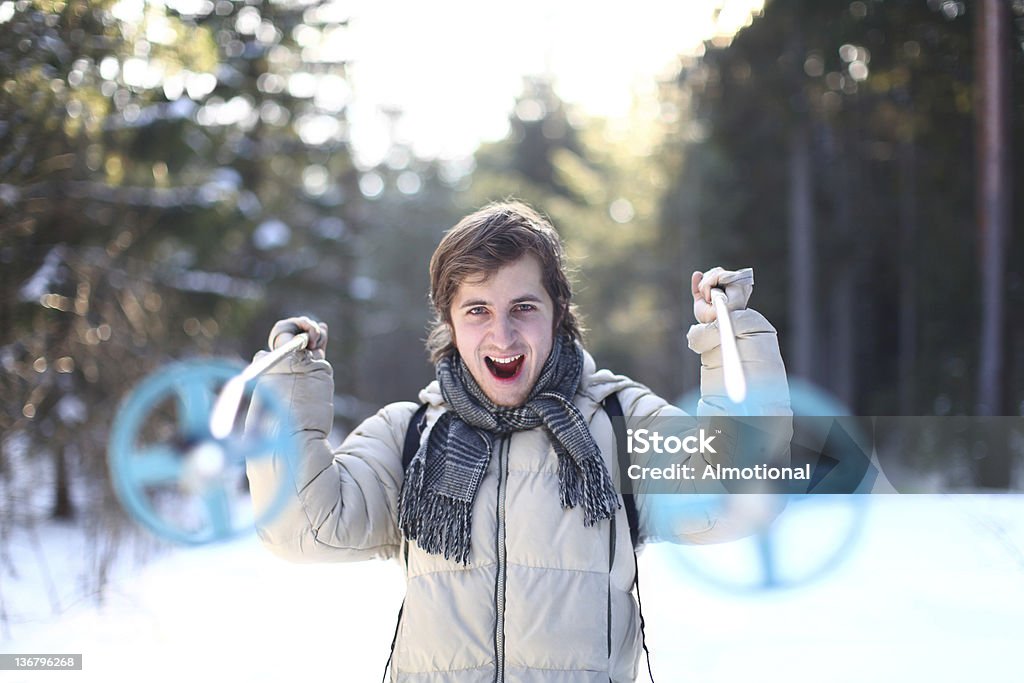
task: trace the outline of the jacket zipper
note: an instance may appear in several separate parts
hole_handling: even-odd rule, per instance
[[[495,651],[495,683],[504,683],[504,619],[506,602],[505,598],[506,570],[506,530],[505,525],[508,454],[508,441],[511,437],[505,437],[500,439],[498,446],[498,466],[499,472],[497,514],[496,547],[497,567],[495,593],[495,611],[496,619],[494,645]]]
[[[611,674],[612,660],[612,571],[614,563],[616,544],[616,516],[613,514],[609,521],[609,551],[608,574],[606,626],[606,636],[609,672],[609,683],[612,683]]]

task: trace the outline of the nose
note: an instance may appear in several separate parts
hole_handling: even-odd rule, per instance
[[[511,349],[516,343],[518,336],[518,332],[513,318],[507,314],[499,314],[494,316],[491,331],[491,341],[498,349]]]

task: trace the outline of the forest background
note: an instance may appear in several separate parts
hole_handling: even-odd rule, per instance
[[[277,318],[303,313],[330,322],[338,430],[345,432],[386,402],[412,399],[433,375],[425,354],[427,259],[443,232],[469,211],[496,198],[519,197],[546,212],[565,238],[577,276],[577,300],[587,325],[587,346],[601,365],[639,379],[673,400],[697,388],[698,364],[684,342],[691,319],[688,273],[714,264],[756,268],[754,304],[777,326],[790,374],[826,392],[857,415],[1024,415],[1024,290],[1020,199],[1011,192],[1024,150],[1024,2],[773,0],[734,33],[709,36],[697,51],[683,51],[648,90],[636,93],[628,116],[614,120],[589,114],[561,96],[556,74],[539,72],[521,82],[503,138],[482,144],[470,158],[423,157],[400,134],[401,108],[378,112],[393,132],[383,159],[368,164],[355,153],[348,114],[360,95],[350,84],[344,45],[351,18],[341,3],[312,0],[164,1],[5,0],[0,8],[0,537],[49,517],[69,521],[93,540],[99,587],[105,561],[134,532],[111,493],[105,451],[118,404],[136,382],[174,360],[207,356],[249,359]],[[977,470],[974,484],[1001,490],[1015,486],[1012,452]],[[15,567],[0,541],[0,574]]]

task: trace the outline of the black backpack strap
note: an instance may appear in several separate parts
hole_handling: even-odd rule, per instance
[[[646,643],[645,628],[645,622],[642,611],[642,603],[640,593],[638,575],[638,566],[634,578],[634,586],[637,592],[637,599],[640,624],[642,648],[646,656],[647,666],[650,680],[654,683],[653,674],[651,664],[650,652]]]
[[[388,674],[394,655],[394,649],[396,644],[404,608],[404,598],[399,610],[396,622],[396,626],[390,649],[389,657],[386,663],[382,679],[382,683],[386,683],[386,681]]]
[[[402,467],[405,471],[418,450],[423,429],[425,425],[425,414],[429,404],[424,403],[415,411],[409,422],[404,439],[402,457]],[[386,680],[389,668],[392,662],[404,608],[404,600],[399,610],[392,642],[388,659],[386,663],[382,683]],[[408,570],[408,546],[403,540],[403,553],[405,557],[406,570]]]
[[[639,520],[631,480],[626,476],[630,463],[627,445],[625,421],[621,419],[611,419],[615,437],[623,503],[628,521],[631,541],[634,549],[638,547],[639,533]],[[606,398],[602,403],[604,409],[609,418],[624,418],[623,411],[618,395],[614,393]]]
[[[424,403],[420,405],[413,415],[406,431],[403,447],[402,460],[403,471],[407,469],[409,465],[419,448],[420,440],[425,423],[425,414],[429,404]]]
[[[642,646],[646,656],[648,671],[652,682],[654,681],[650,660],[650,652],[646,644],[645,625],[640,594],[636,553],[639,537],[639,518],[631,480],[626,476],[630,463],[626,435],[625,419],[610,419],[624,417],[622,406],[617,394],[613,392],[601,404],[611,421],[615,437],[623,503],[629,526],[631,540],[634,552],[634,560],[636,568],[633,585],[636,590],[639,614]]]

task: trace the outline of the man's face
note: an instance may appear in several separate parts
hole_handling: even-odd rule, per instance
[[[525,255],[516,261],[506,265],[485,279],[471,277],[461,283],[455,295],[450,311],[455,345],[475,380],[490,400],[498,406],[511,407],[522,405],[536,382],[552,348],[553,336],[554,305],[543,284],[541,266],[533,255]]]

